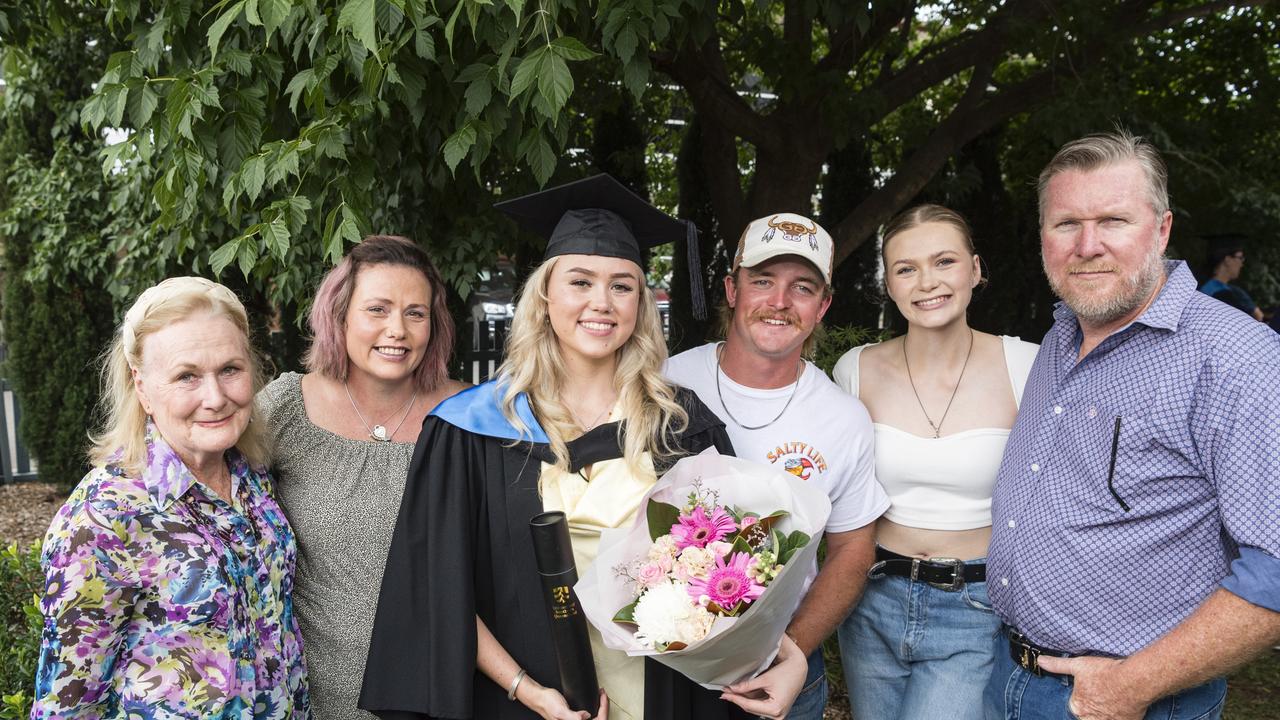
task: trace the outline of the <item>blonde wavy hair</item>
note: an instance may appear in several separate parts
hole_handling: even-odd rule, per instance
[[[545,260],[526,280],[518,300],[507,341],[506,357],[497,374],[502,387],[502,413],[523,434],[530,429],[516,416],[515,403],[518,394],[526,392],[534,413],[547,435],[558,468],[567,471],[570,464],[566,442],[581,433],[561,398],[572,378],[566,376],[560,346],[549,319],[547,288],[558,257]],[[641,277],[636,325],[632,335],[618,351],[614,385],[618,389],[621,416],[626,422],[618,427],[626,462],[634,471],[643,471],[642,458],[647,451],[654,459],[682,454],[675,437],[689,426],[688,414],[676,399],[676,389],[661,373],[668,353],[654,296]]]
[[[100,410],[105,420],[99,433],[90,435],[89,460],[96,466],[116,465],[131,477],[139,477],[146,464],[145,434],[148,417],[136,393],[132,369],[142,367],[142,351],[146,337],[172,324],[202,313],[208,313],[230,320],[242,335],[249,362],[255,398],[249,424],[235,446],[253,466],[266,466],[270,459],[256,396],[264,384],[261,360],[249,341],[250,331],[245,308],[236,296],[223,285],[198,277],[177,277],[167,279],[143,292],[127,312],[116,333],[113,341],[102,357]]]

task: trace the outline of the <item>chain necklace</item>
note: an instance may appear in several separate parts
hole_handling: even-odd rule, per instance
[[[918,393],[911,372],[906,347],[906,339],[905,335],[902,342],[904,362],[912,389],[918,404],[926,420],[934,432],[934,439],[939,439],[942,426],[955,398],[962,380],[973,349],[974,341],[974,331],[970,327],[970,344],[959,377],[940,420],[935,424],[929,416]]]
[[[616,395],[593,420],[590,424],[584,424],[571,406],[565,405],[574,420],[583,431],[584,433],[589,432],[599,425],[600,422],[612,409],[617,400]]]
[[[727,405],[722,394],[720,378],[722,372],[720,362],[723,349],[723,344],[716,347],[716,373],[715,377],[717,396],[729,419],[744,430],[758,430],[769,426],[780,419],[789,407],[797,391],[804,367],[803,360],[798,361],[798,367],[795,381],[792,386],[792,390],[780,412],[772,419],[762,424],[753,426],[746,425],[733,416]]]
[[[368,433],[371,439],[381,442],[389,442],[405,421],[418,395],[417,388],[403,409],[403,414],[399,422],[394,429],[389,432],[383,423],[370,427],[357,406],[346,382],[343,385],[353,409]],[[399,410],[388,418],[386,422],[402,411]]]

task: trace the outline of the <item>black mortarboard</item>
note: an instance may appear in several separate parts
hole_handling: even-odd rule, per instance
[[[691,273],[700,268],[697,252],[697,230],[693,223],[673,218],[638,196],[607,173],[594,176],[495,204],[495,208],[513,218],[521,227],[548,238],[544,259],[567,254],[581,254],[625,258],[644,268],[644,251],[660,244],[686,239]],[[691,284],[691,296],[695,317],[705,317],[705,303],[700,282],[695,279]]]

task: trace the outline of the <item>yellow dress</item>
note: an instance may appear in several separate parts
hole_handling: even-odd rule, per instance
[[[567,473],[545,462],[540,476],[544,510],[564,512],[568,522],[577,571],[580,578],[597,556],[600,536],[602,529],[625,527],[631,524],[641,500],[656,481],[652,458],[646,453],[642,459],[644,471],[638,474],[631,471],[623,457],[597,462],[589,468],[589,482],[577,473]],[[607,648],[595,628],[589,625],[589,634],[599,682],[610,699],[610,719],[638,720],[644,716],[644,658],[628,656],[623,652]]]

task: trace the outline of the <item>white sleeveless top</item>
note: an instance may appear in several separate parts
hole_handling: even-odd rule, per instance
[[[992,492],[1010,430],[1001,428],[977,428],[938,438],[921,437],[882,423],[874,423],[876,477],[890,498],[892,504],[883,517],[907,527],[942,530],[966,530],[990,526]],[[1015,401],[1020,404],[1024,387],[1039,346],[1013,337],[1002,336],[1004,354]],[[837,363],[832,374],[836,384],[857,398],[859,392],[859,357],[866,345],[849,350]]]

